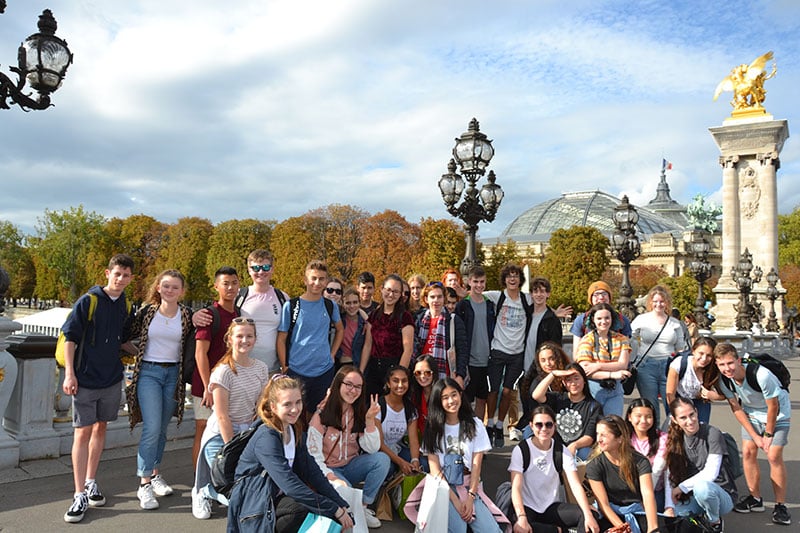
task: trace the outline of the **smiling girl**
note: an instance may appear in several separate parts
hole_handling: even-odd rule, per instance
[[[404,367],[397,366],[389,369],[385,386],[387,393],[378,401],[381,409],[378,418],[383,438],[381,446],[381,451],[388,455],[393,464],[393,471],[398,469],[405,475],[410,475],[428,469],[427,460],[424,456],[421,465],[419,437],[416,424],[417,412],[408,394],[410,386],[410,372]]]
[[[520,398],[524,413],[516,425],[522,427],[523,439],[529,438],[532,434],[530,426],[531,412],[540,403],[533,398],[532,394],[540,382],[552,371],[558,369],[564,369],[569,363],[569,359],[561,346],[551,341],[545,341],[539,345],[534,360],[520,382],[519,388]],[[560,391],[564,388],[561,380],[553,380],[546,391]]]
[[[625,416],[631,431],[631,444],[635,450],[647,457],[651,464],[654,489],[659,512],[664,511],[664,478],[666,462],[667,434],[659,430],[655,425],[655,409],[652,403],[644,398],[637,398],[630,403]]]
[[[258,415],[263,424],[256,431],[241,454],[236,470],[236,480],[265,470],[270,480],[267,493],[249,494],[248,482],[236,483],[232,492],[228,514],[228,532],[256,531],[252,526],[254,517],[263,517],[268,499],[273,501],[276,516],[275,531],[297,531],[309,513],[317,513],[338,521],[344,529],[352,527],[353,523],[347,511],[347,504],[325,478],[315,461],[308,451],[305,438],[298,420],[303,411],[300,381],[282,374],[277,374],[272,377],[259,398],[257,409]]]
[[[726,398],[715,389],[719,380],[719,372],[714,361],[714,349],[717,344],[715,340],[709,337],[700,337],[692,344],[692,355],[677,357],[670,364],[667,377],[666,392],[667,402],[671,403],[677,396],[692,399],[697,410],[700,422],[707,425],[710,421],[711,401],[722,400]]]

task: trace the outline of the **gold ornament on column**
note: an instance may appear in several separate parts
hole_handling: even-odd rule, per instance
[[[741,118],[767,115],[763,105],[766,93],[764,86],[765,81],[775,76],[778,68],[773,60],[772,70],[768,75],[765,69],[767,62],[773,59],[773,52],[769,51],[748,64],[742,64],[732,69],[730,74],[719,83],[712,100],[716,101],[722,92],[732,91],[734,94],[731,104],[734,109],[731,114],[731,118]]]

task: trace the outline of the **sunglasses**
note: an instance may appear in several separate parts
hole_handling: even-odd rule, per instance
[[[437,287],[442,288],[445,286],[439,281],[432,281],[427,284],[428,287]]]
[[[272,269],[272,265],[268,264],[263,264],[265,265],[251,265],[250,267],[252,271],[257,273],[262,271],[264,272],[268,272]]]
[[[277,381],[283,379],[291,379],[291,377],[285,374],[279,373],[273,375],[270,379],[271,382]]]
[[[326,287],[325,289],[326,293],[330,294],[334,294],[341,295],[343,292],[341,288]]]
[[[254,319],[250,318],[241,317],[237,317],[232,320],[232,323],[237,324],[249,324],[254,325],[255,323]]]
[[[547,428],[548,429],[552,429],[554,426],[554,422],[550,421],[546,422],[535,422],[534,425],[537,429]]]
[[[414,372],[415,377],[421,377],[423,376],[428,377],[432,375],[434,371],[428,370],[419,370]]]

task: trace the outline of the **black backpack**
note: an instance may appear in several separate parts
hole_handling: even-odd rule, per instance
[[[496,505],[512,524],[516,522],[517,518],[511,499],[511,481],[505,481],[498,486],[494,501]],[[563,477],[561,476],[563,469],[563,443],[560,438],[554,438],[553,453],[554,466],[559,476],[560,483],[563,484]],[[530,449],[528,443],[528,438],[516,444],[522,453],[523,467],[523,473],[528,471],[531,462]]]
[[[292,333],[299,316],[300,308],[300,297],[290,298],[290,308],[291,312],[290,317],[290,322],[287,330],[286,343],[286,364],[288,367]],[[324,303],[325,309],[328,314],[330,321],[330,329],[334,328],[335,324],[333,320],[334,305],[333,301],[323,297],[322,299]],[[329,343],[331,339],[329,334]]]
[[[239,289],[236,299],[235,298],[234,305],[237,315],[241,315],[241,308],[247,298],[249,291],[249,287],[243,287]],[[286,300],[284,293],[276,287],[272,287],[275,292],[277,298],[280,306],[282,307]]]
[[[249,428],[235,435],[226,443],[220,449],[210,467],[210,475],[212,485],[217,492],[229,499],[235,481],[235,474],[239,459],[246,446],[259,426],[264,423],[258,418]]]
[[[769,370],[779,381],[782,388],[788,391],[791,381],[791,375],[787,367],[779,360],[766,353],[756,354],[751,354],[745,353],[742,361],[745,365],[746,380],[749,386],[756,391],[763,392],[757,380],[757,373],[759,366],[763,366]],[[734,386],[731,379],[721,376],[721,379],[730,391],[734,393]]]
[[[188,336],[183,348],[183,363],[182,378],[184,384],[191,384],[193,375],[196,365],[195,355],[196,351],[196,343],[195,338],[196,332],[196,328],[192,325]],[[203,308],[209,310],[212,316],[211,333],[213,338],[218,333],[220,326],[221,318],[217,308],[212,305]]]

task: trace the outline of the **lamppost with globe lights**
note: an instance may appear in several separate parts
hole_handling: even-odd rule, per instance
[[[465,257],[462,261],[460,269],[465,276],[473,266],[478,265],[476,250],[476,235],[480,221],[492,222],[504,196],[502,188],[496,184],[496,177],[493,170],[488,172],[487,182],[479,190],[476,185],[494,155],[494,148],[486,135],[480,132],[478,120],[474,118],[469,122],[468,131],[455,139],[456,144],[453,150],[453,157],[447,165],[448,172],[442,176],[438,183],[447,211],[453,216],[463,221],[467,232]],[[456,172],[457,164],[465,178]],[[456,206],[463,192],[463,201]],[[464,178],[467,183],[465,191]]]
[[[738,264],[731,269],[731,276],[739,291],[739,303],[733,305],[737,312],[735,323],[737,330],[744,331],[749,331],[753,325],[753,311],[749,296],[752,290],[752,286],[760,281],[763,273],[760,267],[754,267],[752,261],[752,256],[747,247],[740,257]]]
[[[619,205],[614,208],[613,221],[616,229],[612,236],[611,245],[613,255],[623,265],[623,277],[620,289],[620,297],[617,302],[618,307],[621,313],[631,320],[638,314],[632,296],[633,292],[629,278],[630,263],[641,255],[641,245],[635,229],[639,219],[637,209],[630,203],[626,194]]]
[[[710,249],[710,243],[700,234],[698,239],[692,241],[689,246],[693,259],[689,266],[690,271],[698,284],[698,293],[695,304],[694,313],[695,318],[700,329],[709,329],[711,322],[705,308],[705,304],[704,283],[713,275],[713,267],[708,260],[708,256]]]
[[[780,326],[777,320],[775,310],[775,302],[779,295],[777,284],[779,280],[779,276],[774,267],[772,267],[765,277],[768,285],[766,289],[766,295],[770,302],[770,311],[766,326],[766,331],[776,333],[780,331]]]
[[[51,106],[49,95],[60,87],[68,67],[73,62],[73,56],[65,41],[55,36],[57,24],[50,10],[46,8],[39,17],[38,27],[40,32],[28,37],[18,48],[18,66],[9,69],[18,76],[16,82],[0,71],[0,109],[10,109],[10,105],[17,105],[24,110],[44,110]],[[39,94],[36,98],[24,92],[26,83]]]

